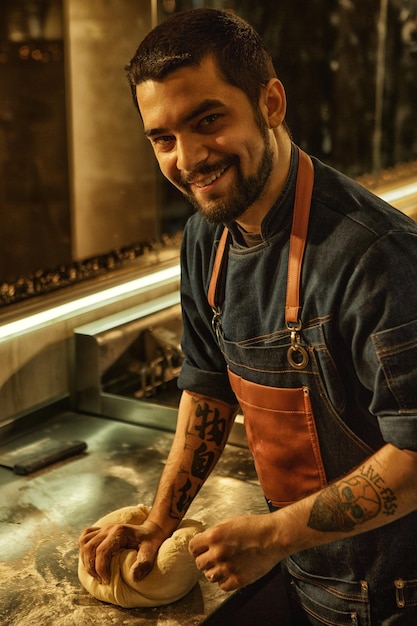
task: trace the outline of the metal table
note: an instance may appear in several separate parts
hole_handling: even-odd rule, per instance
[[[140,503],[151,506],[158,481],[173,438],[172,433],[157,429],[69,411],[64,411],[19,438],[19,445],[46,436],[64,440],[81,439],[88,444],[87,452],[26,476],[18,476],[8,469],[0,468],[0,623],[4,626],[84,626],[90,625],[111,626],[151,624],[155,626],[193,626],[200,624],[230,596],[202,577],[190,593],[175,604],[153,609],[124,609],[98,602],[82,589],[77,576],[78,550],[76,542],[81,531],[106,513],[123,506]],[[258,483],[249,451],[245,448],[228,445],[217,467],[196,499],[187,515],[211,525],[232,514],[268,512]]]

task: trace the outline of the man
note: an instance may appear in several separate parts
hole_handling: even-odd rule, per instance
[[[341,174],[296,149],[285,123],[286,97],[261,40],[249,25],[229,13],[204,8],[173,16],[153,30],[140,45],[127,70],[133,96],[163,174],[190,199],[197,210],[186,226],[182,247],[183,367],[178,383],[182,391],[176,434],[149,519],[142,525],[85,530],[79,543],[88,572],[104,581],[109,580],[111,555],[120,547],[139,548],[135,569],[137,580],[148,574],[160,544],[174,531],[223,451],[239,403],[244,413],[248,439],[271,514],[231,517],[194,538],[189,546],[199,568],[225,591],[253,583],[281,561],[292,590],[295,624],[417,624],[417,552],[415,548],[417,493],[417,225]]]

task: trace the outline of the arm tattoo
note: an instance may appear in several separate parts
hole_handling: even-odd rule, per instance
[[[194,432],[201,440],[205,440],[208,442],[214,442],[217,446],[221,446],[224,442],[227,435],[227,420],[220,417],[220,412],[218,408],[211,409],[207,402],[197,402],[195,411],[195,415],[198,419],[198,421],[194,427]]]
[[[374,469],[370,464],[359,469],[357,474],[347,479],[338,482],[328,487],[317,496],[313,505],[308,522],[308,526],[319,531],[341,531],[348,532],[367,521],[376,517],[381,513],[387,516],[394,515],[397,508],[397,499],[393,491],[385,485],[385,481]]]
[[[194,413],[191,425],[187,428],[184,452],[184,462],[178,474],[178,478],[172,496],[172,505],[171,516],[178,519],[184,514],[199,491],[202,484],[211,472],[222,449],[227,439],[230,424],[227,418],[221,417],[220,410],[216,407],[211,407],[207,400],[196,400],[194,407]]]

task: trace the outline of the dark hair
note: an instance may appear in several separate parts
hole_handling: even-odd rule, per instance
[[[206,56],[212,55],[222,76],[228,83],[241,89],[247,95],[253,106],[257,107],[262,85],[266,84],[271,78],[276,76],[271,57],[257,32],[248,23],[231,12],[213,9],[195,9],[175,14],[157,26],[144,38],[130,62],[125,68],[135,104],[138,109],[135,86],[147,80],[161,81],[172,72],[184,66],[198,66]]]

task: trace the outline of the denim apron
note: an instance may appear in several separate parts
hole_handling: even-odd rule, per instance
[[[249,447],[252,453],[260,483],[271,511],[287,505],[317,491],[349,472],[374,453],[382,443],[376,439],[374,448],[360,439],[343,421],[325,392],[330,382],[336,388],[339,383],[320,323],[310,322],[303,327],[299,297],[302,260],[306,241],[314,173],[310,158],[300,149],[293,220],[290,242],[285,310],[286,329],[269,345],[261,336],[234,343],[225,337],[222,328],[222,305],[226,296],[225,287],[230,234],[225,228],[217,250],[208,292],[208,301],[213,310],[213,328],[227,363],[230,383],[242,409]],[[413,514],[382,528],[354,537],[294,554],[283,562],[283,571],[289,586],[295,626],[306,624],[348,625],[417,624],[417,540],[411,545],[410,538],[416,535],[417,515]],[[348,506],[355,507],[355,502],[349,502]],[[333,576],[324,576],[329,570]]]

